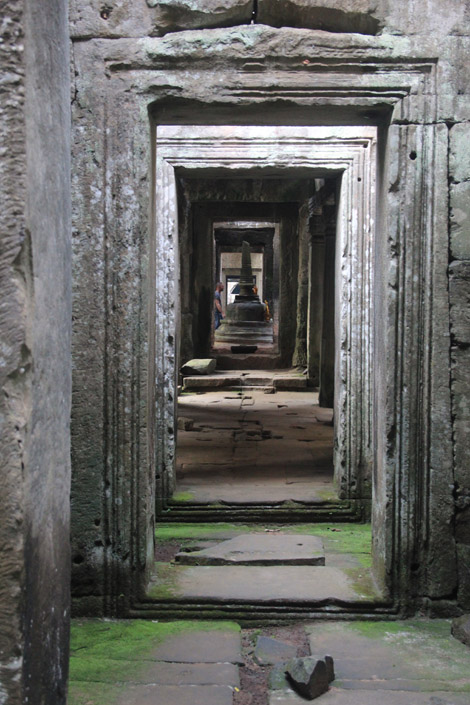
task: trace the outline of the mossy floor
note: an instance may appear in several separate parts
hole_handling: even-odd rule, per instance
[[[452,637],[450,620],[409,619],[392,622],[368,621],[321,621],[300,623],[296,625],[243,630],[234,622],[204,622],[182,621],[165,623],[139,620],[74,620],[72,625],[69,698],[69,705],[135,705],[147,702],[162,705],[179,705],[183,702],[245,705],[256,692],[256,705],[301,705],[302,701],[290,689],[284,678],[282,664],[256,665],[252,658],[258,636],[270,636],[287,643],[303,645],[301,655],[305,655],[305,648],[318,657],[328,653],[334,657],[336,675],[325,702],[334,705],[459,705],[470,704],[470,649]]]
[[[343,524],[270,525],[200,524],[175,524],[158,524],[156,532],[157,543],[161,550],[167,544],[186,550],[191,550],[209,541],[218,542],[245,534],[272,533],[302,535],[314,535],[322,539],[325,551],[325,559],[326,567],[339,571],[356,594],[358,600],[376,600],[380,597],[371,575],[371,524]],[[156,565],[154,577],[149,593],[150,598],[159,600],[174,597],[184,597],[184,589],[182,585],[188,578],[188,569],[169,562],[160,562]],[[331,597],[343,597],[345,593],[335,595],[335,586],[331,583]],[[212,577],[212,572],[221,573],[223,567],[215,571],[205,570],[211,574],[210,579],[219,580],[216,574]],[[295,600],[294,580],[291,598]],[[242,571],[244,566],[239,566],[238,571]],[[191,583],[194,577],[191,573]]]
[[[176,663],[189,659],[183,645],[193,639],[202,645],[206,636],[212,643],[222,636],[222,645],[232,638],[236,648],[231,650],[237,657],[240,627],[232,622],[215,622],[193,621],[161,622],[138,620],[72,620],[70,652],[69,705],[112,705],[126,701],[126,692],[131,688],[135,691],[138,685],[142,688],[159,682],[163,686],[177,687],[179,683],[186,685],[184,676],[190,666],[177,666],[171,671],[172,658]],[[216,681],[219,676],[213,667],[204,676]],[[193,679],[202,678],[193,665]],[[171,645],[171,651],[165,651],[167,645]]]

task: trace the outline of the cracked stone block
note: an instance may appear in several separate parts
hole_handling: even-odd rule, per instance
[[[470,614],[466,614],[459,617],[453,619],[452,623],[451,632],[454,637],[460,641],[470,647]]]
[[[375,35],[383,26],[383,22],[376,12],[377,3],[370,0],[343,0],[340,4],[335,0],[259,0],[257,19],[258,23],[279,27],[286,26],[309,29],[318,29],[333,32],[351,32]]]

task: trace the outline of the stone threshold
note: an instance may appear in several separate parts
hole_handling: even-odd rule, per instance
[[[304,523],[347,522],[363,522],[368,516],[367,506],[363,502],[345,501],[334,502],[323,500],[307,503],[288,501],[277,503],[248,503],[222,502],[216,504],[176,501],[169,499],[159,511],[159,517],[164,517],[164,521],[169,523],[178,522],[219,522],[223,521],[243,523],[254,523],[277,522],[285,524]]]
[[[172,599],[157,599],[145,598],[131,607],[127,616],[131,618],[169,620],[177,619],[198,620],[233,620],[245,627],[274,624],[304,620],[396,620],[400,613],[399,603],[393,600],[375,599],[368,601],[344,601],[336,599],[305,601],[255,601],[206,599],[191,600],[190,598]]]

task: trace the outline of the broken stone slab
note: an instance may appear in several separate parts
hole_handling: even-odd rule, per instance
[[[206,358],[202,359],[194,359],[190,360],[183,365],[181,369],[181,373],[188,376],[193,375],[207,375],[211,374],[215,371],[216,367],[216,359],[210,358]]]
[[[327,692],[329,688],[329,684],[334,678],[334,671],[333,660],[330,656],[323,659],[318,659],[310,657],[294,658],[287,663],[285,671],[287,680],[295,691],[305,699],[312,700]]]
[[[315,536],[303,535],[255,534],[243,534],[210,548],[191,553],[181,552],[176,555],[175,560],[179,563],[186,565],[214,566],[227,565],[242,565],[265,566],[273,565],[324,566],[325,562],[324,548],[321,539]]]
[[[465,614],[452,620],[451,632],[454,637],[460,641],[470,647],[470,614]]]
[[[297,653],[297,647],[293,645],[274,638],[263,636],[259,636],[255,647],[254,658],[259,665],[274,665],[281,661],[286,661],[295,657]]]

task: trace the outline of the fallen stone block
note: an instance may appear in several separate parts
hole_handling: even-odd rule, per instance
[[[216,367],[216,360],[209,358],[207,359],[193,359],[187,362],[182,366],[181,371],[182,375],[208,375],[215,371]]]
[[[333,659],[329,656],[319,660],[314,657],[307,657],[292,659],[286,666],[285,674],[287,680],[294,690],[305,699],[312,700],[327,692],[329,688],[329,684],[334,678],[334,668]]]
[[[189,431],[193,429],[194,424],[194,420],[190,418],[184,417],[179,417],[178,420],[178,429],[181,430]]]
[[[470,647],[470,614],[466,614],[459,617],[453,619],[451,628],[451,632],[454,637],[460,641]]]

